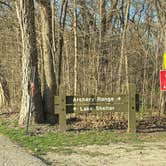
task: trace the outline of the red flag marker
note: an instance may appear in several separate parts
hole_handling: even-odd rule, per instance
[[[31,91],[31,95],[33,98],[35,90],[35,86],[34,82],[32,82],[30,83]]]

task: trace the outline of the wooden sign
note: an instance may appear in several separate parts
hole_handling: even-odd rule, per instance
[[[61,133],[66,131],[66,114],[69,113],[82,113],[111,112],[127,112],[128,114],[128,132],[136,132],[136,112],[135,114],[136,108],[136,89],[134,84],[130,84],[129,87],[129,94],[122,94],[116,95],[118,94],[107,96],[67,96],[63,94],[64,90],[61,91],[60,96],[55,96],[54,100],[55,106],[55,114],[59,114],[59,121],[60,129]]]

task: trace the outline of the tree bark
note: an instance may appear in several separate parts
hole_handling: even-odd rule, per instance
[[[117,90],[119,94],[121,90],[122,78],[122,69],[123,61],[124,59],[125,65],[126,78],[126,82],[127,92],[128,90],[128,85],[129,81],[128,74],[128,60],[127,55],[123,52],[125,52],[125,44],[126,34],[128,23],[128,17],[130,6],[130,0],[128,0],[127,3],[125,14],[125,20],[122,21],[122,24],[124,21],[123,27],[123,31],[121,39],[121,45],[120,60],[119,66],[118,77],[118,86]]]
[[[18,20],[19,20],[21,32],[22,42],[22,75],[23,73],[22,80],[22,93],[21,108],[20,113],[19,124],[25,124],[27,117],[29,105],[29,96],[30,98],[29,91],[29,87],[28,89],[30,79],[32,66],[36,68],[35,73],[36,77],[35,78],[35,95],[33,98],[32,106],[33,110],[33,116],[34,122],[42,122],[43,120],[43,116],[42,101],[41,97],[39,80],[38,73],[38,56],[36,42],[35,21],[34,7],[34,3],[33,0],[20,0],[16,2]]]
[[[51,5],[51,1],[45,0],[38,0],[39,6],[39,10],[41,18],[41,25],[42,43],[43,50],[44,66],[44,86],[43,99],[44,109],[46,120],[47,122],[52,124],[55,123],[54,106],[54,95],[56,92],[56,87],[55,83],[56,83],[55,75],[53,65],[52,45],[52,16]]]
[[[101,0],[99,1],[100,11],[100,30],[99,47],[99,59],[98,64],[99,62],[98,71],[98,94],[103,94],[105,92],[106,86],[107,73],[108,65],[108,55],[107,51],[105,47],[105,41],[104,41],[106,33],[106,0]]]
[[[78,80],[77,73],[77,62],[78,56],[77,43],[78,45],[77,40],[77,11],[76,6],[77,8],[76,0],[73,1],[74,15],[74,21],[73,25],[74,37],[74,94],[76,97],[77,93],[77,78]]]
[[[59,58],[58,73],[58,88],[62,83],[62,79],[63,71],[62,73],[63,59],[63,53],[64,37],[64,32],[66,17],[67,12],[68,0],[63,0],[61,10],[60,21],[60,25],[59,40]]]

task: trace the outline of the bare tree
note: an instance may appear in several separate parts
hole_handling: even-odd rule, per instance
[[[125,62],[126,78],[127,88],[128,86],[128,81],[129,83],[128,76],[128,62],[127,55],[125,53],[125,49],[124,51],[125,44],[126,34],[128,22],[128,17],[130,6],[130,0],[127,1],[125,16],[124,19],[126,20],[121,21],[124,23],[123,28],[123,30],[121,40],[121,45],[120,60],[119,66],[118,79],[119,77],[118,84],[118,91],[120,92],[122,81],[122,68],[123,62]]]

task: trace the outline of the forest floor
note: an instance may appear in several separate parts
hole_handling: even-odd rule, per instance
[[[4,156],[9,153],[9,159],[14,163],[21,166],[23,165],[17,163],[15,158],[19,157],[18,162],[25,161],[24,158],[30,158],[26,161],[32,161],[43,163],[32,156],[36,155],[48,164],[46,165],[59,166],[109,166],[113,165],[118,166],[166,166],[166,117],[152,117],[144,119],[145,120],[139,119],[137,122],[137,134],[130,134],[126,133],[127,122],[123,121],[116,122],[112,120],[112,122],[104,117],[104,123],[98,124],[96,123],[99,119],[93,121],[90,119],[95,119],[94,117],[90,117],[82,122],[80,117],[68,120],[68,130],[65,134],[57,132],[57,126],[44,125],[30,126],[30,135],[25,135],[25,128],[20,128],[17,124],[18,114],[8,113],[0,114],[0,133],[1,133],[9,137],[14,142],[14,144],[3,136],[0,136],[0,166],[3,166],[1,161],[8,162]],[[21,145],[26,151],[22,150]],[[3,164],[5,165],[10,166],[10,164]],[[14,159],[11,159],[13,155]],[[2,157],[5,160],[1,160]],[[34,154],[30,155],[27,154]]]

